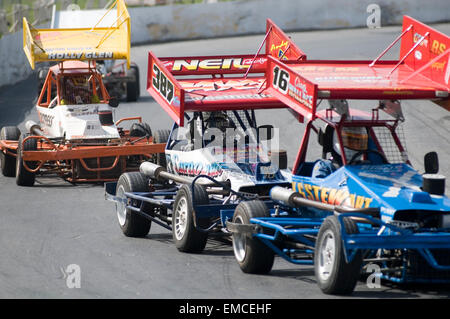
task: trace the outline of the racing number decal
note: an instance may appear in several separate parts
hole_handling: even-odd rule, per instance
[[[161,71],[155,63],[153,66],[154,75],[152,80],[153,86],[170,105],[172,101],[174,96],[174,87],[173,85],[167,77]]]
[[[290,78],[289,73],[281,69],[277,66],[273,68],[273,87],[284,94],[286,94],[288,89],[289,80]]]

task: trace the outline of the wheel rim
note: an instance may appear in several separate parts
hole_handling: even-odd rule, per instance
[[[125,195],[125,191],[122,185],[120,185],[116,193],[116,196],[120,198],[120,201],[116,202],[116,210],[118,219],[120,226],[124,226],[124,225],[126,221],[126,203],[123,201],[126,199]]]
[[[246,238],[245,234],[235,233],[233,233],[233,242],[232,240],[233,246],[234,254],[238,262],[242,262],[245,258],[246,254]],[[244,224],[244,223],[241,216],[236,216],[236,217],[234,221],[236,224]]]
[[[336,256],[336,248],[335,237],[332,231],[329,230],[325,232],[323,239],[319,248],[319,268],[318,266],[319,274],[319,278],[323,281],[328,280],[332,273],[335,260]]]
[[[188,210],[188,206],[187,201],[185,197],[181,197],[179,201],[178,202],[175,212],[175,221],[174,226],[175,236],[177,240],[181,240],[184,236],[186,231],[187,226]]]

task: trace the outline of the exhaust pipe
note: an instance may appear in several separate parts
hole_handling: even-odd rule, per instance
[[[164,180],[171,180],[183,184],[191,184],[195,178],[193,178],[182,176],[167,172],[165,168],[156,164],[149,162],[143,162],[140,166],[140,172],[145,175],[151,178],[156,179],[161,181]],[[207,179],[200,179],[195,182],[203,186],[218,186]]]
[[[281,202],[291,207],[295,207],[304,206],[316,208],[323,210],[332,212],[345,213],[360,213],[367,214],[373,216],[377,216],[379,213],[379,208],[357,208],[341,206],[334,205],[320,202],[304,198],[297,192],[294,192],[293,190],[285,188],[278,186],[274,186],[270,192],[270,196],[272,200]]]
[[[38,124],[31,120],[28,120],[25,124],[27,131],[34,135],[42,136],[44,135],[39,125],[40,124]]]

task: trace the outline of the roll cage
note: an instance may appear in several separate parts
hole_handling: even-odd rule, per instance
[[[401,162],[411,164],[407,157],[406,150],[398,133],[397,130],[401,122],[401,118],[391,119],[380,119],[379,109],[373,109],[371,113],[364,112],[356,110],[351,110],[355,115],[339,114],[331,108],[316,113],[317,117],[308,121],[306,124],[305,132],[292,170],[293,174],[305,175],[300,173],[306,162],[309,140],[313,131],[317,135],[319,144],[322,146],[322,158],[325,159],[328,153],[334,153],[333,146],[333,134],[337,134],[337,139],[340,149],[340,158],[339,165],[348,165],[350,160],[345,154],[341,131],[345,127],[366,127],[369,138],[369,150],[373,150],[378,152],[386,158],[388,158],[388,151],[383,147],[382,142],[376,131],[376,128],[384,128],[389,132],[390,136],[385,137],[393,139],[391,145],[397,147],[393,151],[399,153],[401,158]],[[316,125],[317,121],[325,125],[325,130],[323,130]],[[367,160],[367,151],[362,159]]]
[[[97,103],[108,103],[110,97],[103,83],[101,74],[96,69],[95,61],[90,61],[86,63],[78,61],[68,61],[64,62],[60,62],[56,65],[50,68],[38,99],[37,105],[43,107],[54,107],[55,99],[56,98],[57,105],[60,105],[65,96],[70,94],[67,82],[69,80],[82,78],[88,85],[88,93],[98,98]],[[70,98],[65,104],[77,104],[75,100]],[[86,104],[89,104],[93,101],[82,101]]]

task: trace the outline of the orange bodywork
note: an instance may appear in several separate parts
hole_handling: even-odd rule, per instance
[[[141,162],[145,160],[151,160],[154,154],[164,153],[165,144],[153,144],[153,137],[131,137],[129,131],[119,128],[120,138],[108,139],[102,142],[82,138],[76,141],[46,137],[39,135],[31,135],[24,138],[20,146],[18,141],[8,140],[0,140],[0,151],[15,158],[18,150],[22,150],[20,154],[23,161],[23,167],[31,173],[55,173],[72,182],[86,182],[109,181],[117,180],[122,172],[138,170]],[[101,74],[95,69],[95,61],[90,61],[86,63],[78,61],[65,61],[50,68],[38,99],[37,106],[49,108],[55,94],[51,87],[56,88],[57,105],[52,107],[61,106],[62,96],[61,82],[64,77],[88,76],[93,90],[99,97],[99,103],[108,104],[110,97],[103,84]],[[116,127],[121,123],[128,121],[135,121],[142,123],[142,117],[126,117],[115,122]],[[32,139],[36,140],[36,150],[23,150],[25,143]]]
[[[37,139],[37,150],[33,151],[22,151],[22,157],[25,169],[31,172],[35,173],[43,169],[49,172],[53,172],[58,174],[72,182],[91,182],[116,180],[124,171],[137,170],[127,166],[126,159],[131,156],[138,156],[141,161],[151,159],[153,154],[164,153],[165,147],[164,143],[158,144],[154,144],[152,138],[129,137],[123,139],[114,145],[85,146],[75,145],[69,143],[56,145],[47,138],[42,136],[28,136],[21,142],[24,143],[30,139]],[[0,140],[0,148],[2,152],[15,157],[19,146],[17,141]],[[91,173],[89,177],[83,177],[77,172],[76,163],[79,163],[85,171]],[[106,165],[102,164],[102,159],[110,159],[110,163]],[[103,173],[113,171],[115,168],[116,174],[105,174]],[[28,162],[34,162],[33,168],[26,164]]]

